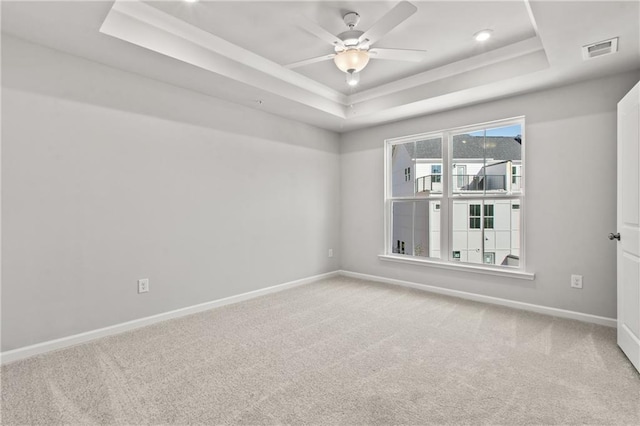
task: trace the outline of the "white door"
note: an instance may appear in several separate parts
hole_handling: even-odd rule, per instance
[[[640,175],[639,171],[640,159],[640,82],[618,103],[618,134],[617,215],[618,234],[610,234],[609,239],[619,238],[617,250],[617,310],[618,314],[617,335],[618,344],[636,368],[640,371]]]

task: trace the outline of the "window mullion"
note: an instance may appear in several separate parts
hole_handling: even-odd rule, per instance
[[[441,246],[440,255],[441,259],[451,261],[451,243],[453,236],[450,224],[452,223],[450,217],[454,208],[450,205],[451,196],[450,173],[451,163],[450,158],[451,140],[449,132],[442,133],[442,152],[443,156],[442,167],[442,200],[440,206],[440,248]]]

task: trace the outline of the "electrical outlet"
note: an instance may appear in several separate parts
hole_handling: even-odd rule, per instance
[[[328,257],[331,258],[333,257],[333,249],[328,249]]]
[[[143,279],[139,279],[138,282],[138,293],[142,293],[149,292],[149,279],[147,278]]]
[[[583,287],[583,279],[582,275],[571,275],[571,287],[574,288],[582,289]]]

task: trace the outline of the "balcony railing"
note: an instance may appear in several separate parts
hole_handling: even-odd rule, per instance
[[[454,175],[453,179],[456,184],[455,186],[455,190],[462,191],[471,191],[494,190],[506,190],[506,175]]]
[[[521,187],[521,176],[517,175],[512,175],[509,181],[509,177],[505,175],[479,175],[453,174],[453,192],[472,191],[520,191]],[[442,192],[442,174],[423,176],[415,180],[416,193]]]
[[[442,174],[437,174],[435,175],[429,175],[417,178],[415,182],[416,186],[416,193],[442,192]]]
[[[508,176],[500,174],[500,175],[491,174],[487,175],[463,175],[453,175],[454,192],[471,191],[519,191],[521,187],[520,184],[521,176],[513,175],[512,174],[510,182]]]

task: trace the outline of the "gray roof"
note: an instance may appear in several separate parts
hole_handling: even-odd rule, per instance
[[[481,158],[490,158],[496,160],[521,160],[521,149],[522,145],[510,136],[493,137],[473,136],[466,134],[454,136],[453,151],[453,159],[472,158],[476,159]],[[427,140],[414,143],[403,144],[412,158],[442,158],[442,147],[438,140]]]

